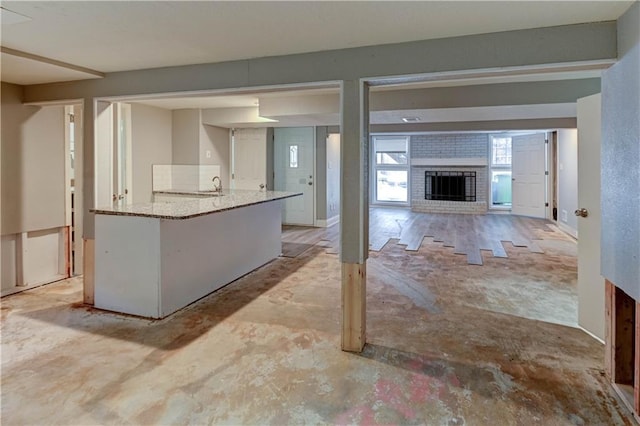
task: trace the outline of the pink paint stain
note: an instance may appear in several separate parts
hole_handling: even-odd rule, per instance
[[[460,388],[461,387],[461,383],[459,379],[454,373],[450,373],[447,378],[450,385]]]
[[[425,402],[431,398],[431,379],[427,376],[417,374],[413,374],[410,386],[410,400],[415,403]]]
[[[336,418],[335,423],[337,425],[351,425],[355,423],[366,426],[373,425],[378,425],[375,421],[375,414],[372,408],[362,405],[351,408],[350,410],[349,410],[341,414]]]
[[[379,380],[375,386],[375,392],[377,399],[387,404],[396,410],[408,419],[414,419],[416,415],[414,411],[410,406],[403,402],[406,398],[401,389],[397,384],[387,380]]]

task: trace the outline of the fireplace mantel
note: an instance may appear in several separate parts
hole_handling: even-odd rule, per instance
[[[472,166],[486,167],[488,162],[487,158],[481,157],[475,158],[415,158],[411,159],[411,166],[463,166],[467,167]]]

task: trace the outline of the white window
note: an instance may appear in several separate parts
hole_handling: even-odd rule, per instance
[[[409,204],[409,137],[390,137],[374,136],[372,139],[372,177],[372,191],[374,203]]]
[[[491,200],[490,208],[498,209],[502,208],[507,209],[511,208],[512,202],[512,173],[511,169],[512,157],[512,141],[510,136],[501,135],[499,136],[491,136],[491,169],[490,176],[491,180],[490,184],[491,192],[490,196]]]
[[[289,167],[292,168],[298,168],[298,145],[291,145],[289,148]]]

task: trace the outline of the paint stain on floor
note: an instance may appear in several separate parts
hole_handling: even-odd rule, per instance
[[[415,253],[392,241],[369,259],[367,303],[367,345],[361,354],[340,352],[340,264],[338,258],[316,245],[294,258],[280,258],[168,318],[154,321],[90,309],[81,305],[81,279],[71,279],[2,299],[2,360],[1,419],[3,424],[331,424],[526,425],[632,425],[631,417],[602,376],[604,347],[575,326],[576,285],[575,244],[552,235],[539,242],[545,253],[534,253],[525,247],[505,246],[509,259],[486,257],[480,269],[441,244],[426,240]]]

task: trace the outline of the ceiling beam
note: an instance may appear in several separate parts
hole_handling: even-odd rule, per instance
[[[112,73],[108,73],[103,79],[41,85],[26,86],[25,101],[42,101],[62,98],[122,96],[219,89],[255,88],[293,84],[300,84],[348,79],[374,79],[406,75],[423,75],[470,70],[479,73],[494,73],[498,70],[517,69],[523,73],[529,68],[558,64],[593,65],[593,61],[611,61],[617,58],[616,22],[610,21],[456,37],[300,54],[218,63],[182,66]]]

